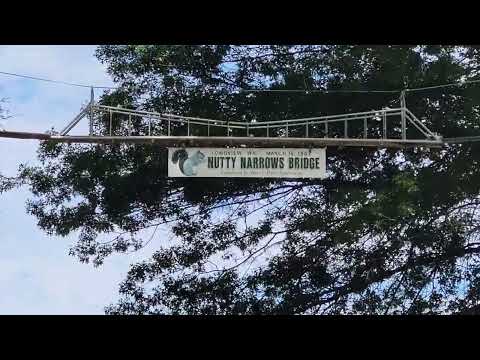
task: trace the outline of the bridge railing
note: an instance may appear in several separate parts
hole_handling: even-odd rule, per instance
[[[407,140],[407,129],[409,138],[434,138],[438,136],[432,132],[406,108],[387,109],[336,115],[269,121],[247,122],[218,120],[159,113],[93,104],[85,113],[90,113],[103,119],[102,135],[111,136],[201,136],[269,137],[338,138],[393,139]]]

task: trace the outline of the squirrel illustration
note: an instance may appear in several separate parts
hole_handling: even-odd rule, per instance
[[[192,176],[197,175],[197,169],[198,165],[199,165],[205,161],[205,156],[202,152],[198,151],[189,158],[187,151],[183,149],[177,150],[173,153],[172,157],[172,161],[175,165],[178,162],[180,170],[184,175],[188,176]]]

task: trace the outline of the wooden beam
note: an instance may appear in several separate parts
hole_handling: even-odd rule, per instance
[[[442,140],[425,140],[377,139],[351,138],[346,139],[342,138],[314,138],[260,137],[215,137],[175,136],[71,136],[51,135],[43,133],[0,131],[0,137],[6,138],[39,140],[44,141],[48,140],[56,142],[75,143],[88,143],[111,144],[126,143],[143,144],[155,144],[167,147],[213,147],[218,146],[247,147],[289,147],[300,148],[334,146],[345,147],[367,147],[390,148],[423,147],[441,148],[444,143]]]
[[[48,140],[52,137],[49,134],[41,133],[19,132],[7,131],[0,131],[0,137],[6,138],[23,139],[44,140]]]
[[[251,147],[293,147],[300,148],[332,146],[396,148],[415,147],[421,146],[426,147],[435,147],[439,148],[443,146],[442,140],[425,140],[375,139],[351,138],[347,139],[341,138],[311,138],[261,137],[216,137],[172,136],[95,136],[91,137],[87,136],[52,136],[49,140],[61,142],[82,143],[143,143],[156,144],[167,147],[212,147],[216,146]]]

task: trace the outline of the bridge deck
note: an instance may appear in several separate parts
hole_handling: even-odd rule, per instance
[[[239,147],[243,146],[262,147],[296,147],[300,148],[334,146],[345,147],[387,147],[394,148],[417,147],[443,147],[443,140],[407,139],[408,140],[397,139],[375,139],[353,138],[306,138],[284,137],[218,137],[206,136],[202,137],[194,136],[78,136],[70,135],[64,136],[39,133],[0,131],[0,137],[22,139],[31,139],[35,140],[71,143],[88,143],[111,144],[120,143],[153,144],[168,147],[180,147],[189,146],[193,147],[226,146],[234,146]]]

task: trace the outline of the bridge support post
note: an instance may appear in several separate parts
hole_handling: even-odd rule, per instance
[[[384,111],[383,114],[383,138],[386,139],[387,139],[387,118],[386,111]]]
[[[406,106],[405,95],[405,90],[402,90],[400,97],[401,117],[401,123],[402,139],[405,140],[406,140],[406,119],[405,110]]]
[[[92,86],[91,89],[91,93],[90,106],[89,104],[90,110],[90,115],[89,132],[90,136],[93,136],[93,113],[94,95],[94,90]]]
[[[112,135],[112,124],[113,114],[111,109],[109,112],[109,133],[111,137]]]

